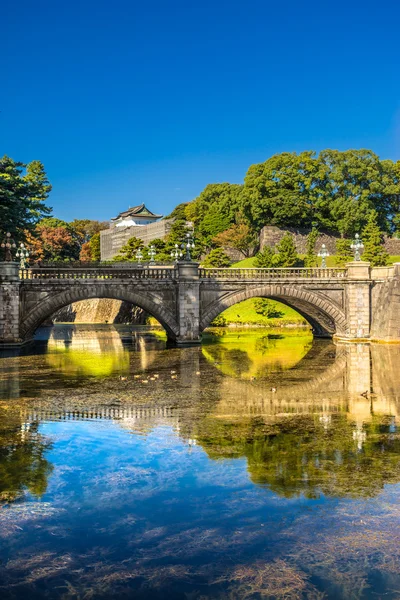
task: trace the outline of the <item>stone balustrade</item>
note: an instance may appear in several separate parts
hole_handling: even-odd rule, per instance
[[[317,267],[313,268],[200,268],[200,279],[207,279],[269,279],[273,280],[280,279],[342,279],[346,277],[347,273],[347,268],[320,268]]]
[[[52,280],[59,280],[90,279],[94,280],[99,279],[137,279],[135,280],[149,279],[168,280],[176,278],[175,267],[143,267],[129,268],[121,267],[117,268],[113,267],[97,267],[93,268],[87,267],[72,268],[53,267],[35,267],[25,269],[20,269],[19,274],[21,280],[35,280],[39,279]]]

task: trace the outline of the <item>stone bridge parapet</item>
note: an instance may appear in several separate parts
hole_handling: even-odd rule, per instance
[[[204,269],[194,262],[182,261],[171,267],[151,266],[141,267],[129,265],[62,266],[58,265],[35,266],[21,271],[17,263],[7,262],[0,263],[0,345],[18,345],[31,339],[37,327],[62,307],[77,301],[93,298],[110,298],[131,302],[154,316],[166,330],[169,339],[179,345],[199,343],[202,331],[211,324],[214,318],[228,307],[247,299],[257,297],[274,298],[292,307],[307,319],[317,336],[332,336],[349,341],[372,340],[400,342],[400,263],[387,267],[372,267],[363,261],[349,263],[345,268],[232,269]]]

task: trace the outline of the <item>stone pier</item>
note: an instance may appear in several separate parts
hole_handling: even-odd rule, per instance
[[[18,346],[23,341],[20,336],[20,290],[19,265],[15,262],[0,262],[0,344],[4,346]]]

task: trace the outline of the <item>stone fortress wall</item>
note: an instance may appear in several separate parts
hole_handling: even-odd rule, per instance
[[[282,238],[287,231],[293,236],[298,254],[306,254],[307,235],[310,233],[310,229],[296,228],[288,228],[282,229],[275,226],[268,225],[263,227],[260,233],[260,250],[262,250],[267,246],[275,246]],[[336,241],[341,237],[321,232],[317,240],[316,246],[317,252],[324,243],[330,255],[336,254]],[[385,235],[384,242],[385,248],[390,255],[400,255],[400,238],[391,238]]]
[[[104,230],[100,232],[100,238],[101,260],[104,261],[112,260],[118,254],[120,250],[127,242],[130,238],[135,237],[143,240],[144,244],[147,245],[155,239],[162,239],[167,236],[171,228],[173,219],[165,219],[146,225],[142,225],[125,227],[112,225],[109,229]]]

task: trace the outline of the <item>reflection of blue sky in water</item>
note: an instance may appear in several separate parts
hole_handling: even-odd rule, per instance
[[[75,371],[82,364],[69,358],[57,368],[57,386],[38,387],[36,398],[0,402],[0,479],[19,469],[20,496],[0,510],[0,594],[2,599],[85,598],[135,597],[148,599],[175,598],[293,598],[364,599],[395,598],[400,585],[400,502],[400,441],[398,430],[400,351],[390,347],[345,346],[345,361],[336,361],[329,342],[314,344],[298,362],[285,369],[295,355],[290,342],[280,363],[253,363],[257,356],[255,343],[247,353],[250,363],[242,379],[225,375],[225,365],[232,369],[238,359],[229,354],[221,362],[204,357],[202,348],[167,351],[149,338],[138,336],[131,348],[112,334],[104,344],[100,335],[90,344],[78,335],[68,349],[99,356],[128,357],[130,373],[136,373],[145,359],[147,373],[159,373],[159,380],[120,382],[118,372],[81,371],[78,385]],[[55,371],[47,361],[52,354],[58,356],[59,339],[54,339],[46,354],[23,356],[0,363],[19,371],[22,383],[45,363],[49,379]],[[288,383],[272,395],[267,381],[275,372]],[[27,484],[46,469],[42,496]],[[260,361],[278,346],[266,344]],[[263,375],[253,383],[247,376],[254,372]],[[23,447],[20,462],[12,458]],[[372,396],[360,395],[370,385]],[[213,353],[215,344],[208,344],[204,349]]]
[[[121,589],[140,590],[139,598],[179,597],[182,589],[202,594],[204,598],[225,597],[227,593],[240,598],[244,592],[243,581],[238,570],[243,564],[248,570],[249,583],[268,589],[272,575],[283,574],[285,586],[291,581],[312,596],[313,586],[306,580],[310,567],[315,575],[322,575],[320,561],[326,561],[325,553],[334,552],[323,567],[325,581],[322,587],[330,592],[329,598],[348,598],[349,587],[369,570],[367,557],[371,551],[369,536],[375,536],[375,549],[395,552],[386,570],[382,569],[383,557],[375,559],[374,568],[381,568],[383,575],[377,588],[371,587],[371,593],[399,580],[389,569],[400,559],[395,538],[400,532],[394,516],[398,514],[399,485],[380,493],[379,506],[374,499],[354,502],[332,498],[306,499],[302,497],[284,498],[265,488],[254,485],[249,476],[245,460],[211,460],[200,446],[192,445],[176,435],[176,425],[160,424],[145,435],[132,435],[126,422],[93,421],[89,422],[43,423],[40,432],[55,442],[47,457],[54,467],[47,491],[39,504],[34,500],[24,513],[20,504],[3,511],[0,515],[2,548],[12,547],[12,558],[6,570],[0,569],[2,580],[9,583],[19,580],[20,585],[11,591],[18,597],[46,586],[53,590],[53,597],[62,597],[66,583],[82,596],[90,590],[100,595]],[[334,562],[335,551],[338,560],[350,565],[346,576],[337,572]],[[379,514],[379,530],[386,536],[376,538],[376,518]],[[269,565],[268,577],[261,577],[259,571]],[[220,582],[204,589],[204,583]]]

